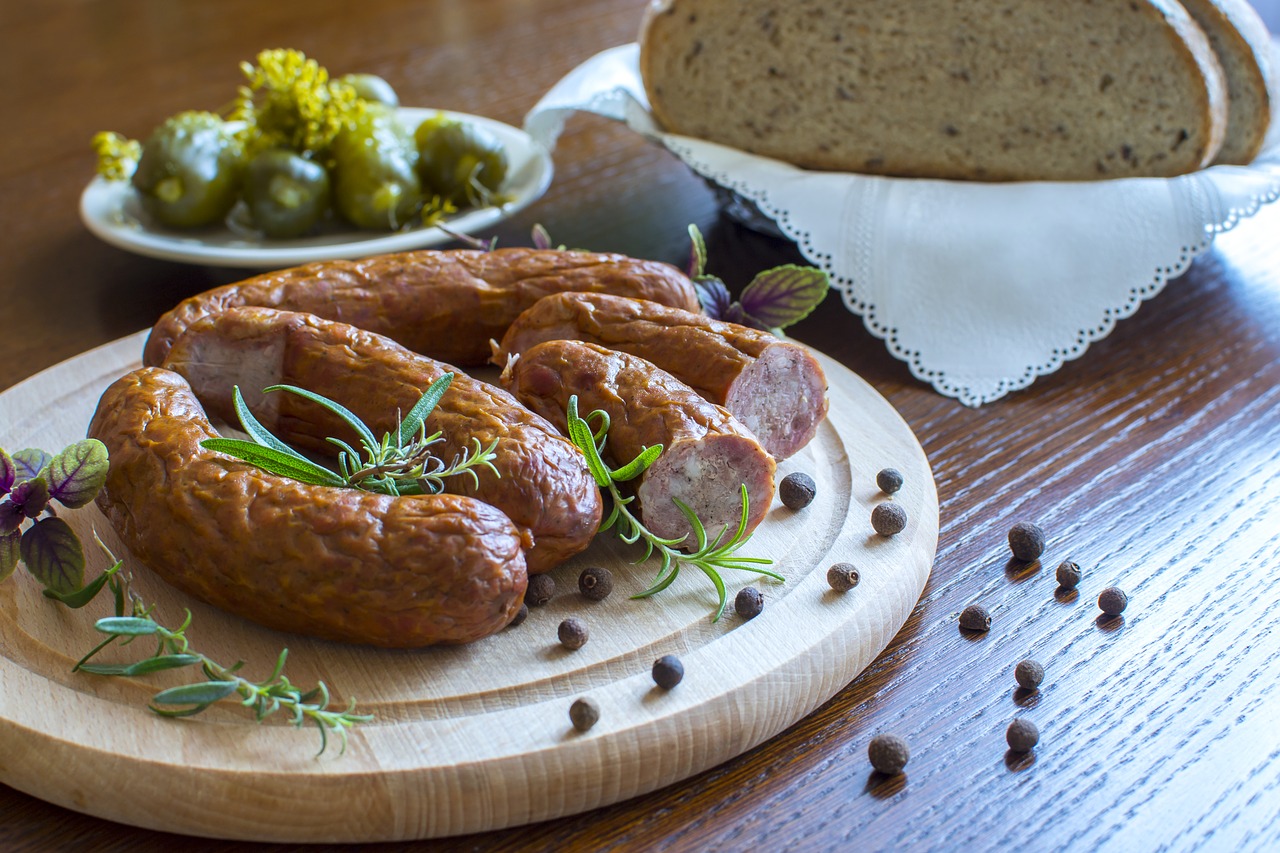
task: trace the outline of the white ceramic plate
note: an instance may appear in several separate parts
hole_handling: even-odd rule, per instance
[[[432,226],[390,233],[335,229],[296,239],[269,240],[241,234],[221,225],[181,231],[158,226],[142,209],[136,194],[127,181],[107,181],[97,176],[83,191],[80,206],[81,218],[90,231],[105,242],[134,253],[169,260],[227,267],[276,268],[323,260],[352,258],[432,246],[453,239],[449,233]],[[513,196],[512,201],[500,208],[472,210],[450,218],[444,225],[455,233],[471,233],[488,228],[518,212],[543,195],[550,183],[554,169],[547,149],[519,129],[491,119],[467,114],[422,108],[401,108],[398,113],[412,126],[440,112],[452,118],[472,123],[492,132],[504,145],[509,159],[508,179],[503,191]]]

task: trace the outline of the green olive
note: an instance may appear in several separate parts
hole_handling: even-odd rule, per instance
[[[396,230],[411,220],[422,207],[421,185],[415,168],[416,154],[412,138],[391,109],[375,108],[371,105],[355,123],[338,134],[332,146],[334,196],[338,212],[356,227],[377,230]]]
[[[257,154],[248,163],[243,194],[254,226],[271,238],[288,238],[300,236],[313,228],[330,207],[330,179],[325,167],[290,150],[270,149]]]
[[[376,75],[364,73],[354,73],[342,76],[339,81],[352,86],[355,90],[357,97],[369,102],[380,103],[386,106],[394,108],[399,106],[399,98],[393,87],[383,78]]]
[[[442,197],[458,205],[478,206],[488,203],[488,197],[500,188],[507,175],[508,160],[500,141],[491,133],[479,127],[439,115],[421,123],[414,136],[418,152],[418,170],[425,191]]]
[[[192,228],[221,221],[237,200],[243,169],[243,147],[228,126],[215,114],[199,112],[184,112],[167,119],[145,143],[132,182],[147,213],[164,225],[175,228]]]

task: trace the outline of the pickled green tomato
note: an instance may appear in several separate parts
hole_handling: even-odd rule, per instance
[[[377,75],[362,73],[345,74],[340,81],[353,87],[358,97],[366,101],[377,103],[394,108],[399,106],[399,98],[393,87],[384,79]]]
[[[237,201],[243,170],[243,148],[227,125],[215,114],[199,112],[184,112],[167,119],[145,143],[132,182],[147,213],[164,225],[175,228],[192,228],[221,221]]]
[[[421,123],[414,134],[418,155],[418,169],[425,192],[439,196],[461,206],[484,204],[486,193],[496,193],[506,177],[508,166],[506,154],[497,138],[479,127],[442,116],[436,116]]]
[[[391,109],[370,106],[353,126],[339,133],[331,147],[334,164],[332,176],[335,204],[342,216],[359,228],[378,230],[395,230],[407,223],[418,213],[422,205],[421,185],[414,165],[417,157],[412,138]]]
[[[288,238],[300,236],[310,230],[323,216],[329,208],[331,195],[329,174],[321,164],[286,149],[272,149],[261,152],[250,160],[246,173],[243,195],[254,226],[270,238]]]

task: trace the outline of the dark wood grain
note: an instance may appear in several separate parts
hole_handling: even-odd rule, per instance
[[[562,849],[979,849],[1280,849],[1280,258],[1280,208],[1273,206],[1219,239],[1214,249],[1084,355],[1026,390],[979,409],[966,408],[920,384],[833,297],[794,333],[851,367],[891,401],[918,435],[935,470],[943,527],[933,577],[907,625],[872,667],[828,703],[771,742],[685,782],[599,811],[507,831],[388,849],[488,850]],[[0,162],[0,389],[90,347],[143,328],[182,297],[241,276],[239,272],[145,260],[105,246],[79,225],[76,202],[93,169],[87,140],[99,128],[143,135],[163,117],[186,107],[218,108],[237,82],[236,63],[268,45],[301,47],[335,70],[368,70],[391,79],[406,102],[477,112],[514,124],[564,72],[600,49],[634,39],[641,0],[392,0],[193,3],[168,0],[57,0],[38,4],[7,4],[0,13],[0,78],[7,80]],[[609,122],[578,116],[556,149],[556,180],[544,199],[492,232],[505,244],[526,244],[535,222],[569,244],[683,263],[689,221],[708,234],[713,270],[738,288],[759,268],[800,258],[793,247],[722,219],[709,189],[671,156]],[[137,830],[72,813],[0,786],[0,850],[242,850],[243,846]],[[904,778],[872,773],[865,748],[872,734],[892,731],[908,739],[913,755]],[[1048,549],[1036,565],[1011,563],[1004,535],[1023,518],[1048,531]],[[1036,721],[1041,746],[1025,757],[1007,752],[1003,731],[1016,715]],[[994,614],[990,633],[970,638],[957,630],[957,612],[977,600]],[[1095,596],[1112,583],[1128,590],[1132,602],[1122,619],[1100,620]],[[1012,668],[1028,655],[1043,663],[1047,677],[1037,692],[1016,691]],[[1056,590],[1053,567],[1070,557],[1085,569],[1078,593]],[[1278,2],[1258,3],[1276,26]]]

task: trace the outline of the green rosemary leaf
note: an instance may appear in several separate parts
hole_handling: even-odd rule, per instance
[[[577,398],[574,394],[569,400],[567,411],[567,429],[570,440],[584,455],[588,463],[588,467],[599,487],[604,488],[612,481],[607,467],[603,462],[597,449],[594,436],[586,421],[577,415]]]
[[[201,447],[230,455],[261,468],[270,473],[295,479],[308,484],[340,487],[346,485],[345,481],[333,472],[296,454],[285,453],[250,441],[228,438],[213,438],[201,441]]]
[[[695,552],[699,554],[704,553],[707,549],[707,541],[705,528],[701,521],[690,507],[678,499],[673,498],[673,501],[689,523],[695,536],[696,545]]]
[[[98,619],[94,626],[99,632],[120,636],[139,636],[154,635],[159,633],[161,626],[149,618],[137,617],[120,616]]]
[[[624,482],[635,478],[648,469],[663,451],[663,445],[659,444],[647,447],[628,464],[619,469],[609,472],[611,479],[616,482]]]
[[[654,595],[668,588],[674,581],[679,573],[678,563],[670,572],[665,574],[665,577],[660,576],[658,580],[650,587],[644,591],[631,596],[634,599],[646,598]]]
[[[235,693],[240,685],[238,679],[229,681],[210,681],[184,685],[161,691],[152,697],[152,702],[163,705],[200,705],[207,706]]]
[[[717,622],[722,616],[727,604],[727,594],[724,582],[718,573],[713,569],[707,566],[703,565],[700,567],[711,580],[717,591],[719,598],[719,606],[712,620],[713,622]]]
[[[409,444],[418,433],[424,421],[428,418],[451,383],[454,377],[454,373],[445,373],[431,384],[407,415],[401,423],[399,433],[399,442],[401,446]]]
[[[122,561],[117,561],[114,565],[100,574],[95,580],[74,592],[66,594],[47,588],[43,590],[44,596],[58,601],[69,608],[76,609],[82,608],[94,599],[115,572],[119,571],[122,565]]]
[[[237,384],[233,389],[233,405],[242,427],[255,443],[308,462],[300,453],[278,439],[258,421],[248,408]]]
[[[80,671],[102,676],[132,676],[145,675],[161,671],[195,665],[200,663],[202,659],[198,655],[162,655],[146,659],[130,664],[84,664],[79,667]]]
[[[282,648],[272,672],[266,682],[273,682],[281,677],[287,660],[288,652],[288,648]]]
[[[352,412],[340,404],[316,393],[291,385],[281,384],[267,387],[264,392],[283,390],[293,393],[319,405],[336,415],[351,427],[370,448],[376,448],[380,444],[371,429]]]
[[[205,703],[191,708],[179,709],[170,709],[160,708],[150,704],[149,709],[161,716],[171,718],[180,718],[194,716],[199,714],[206,710],[212,703]]]

